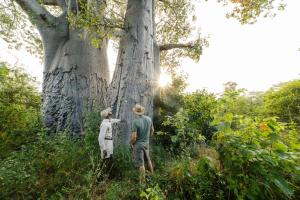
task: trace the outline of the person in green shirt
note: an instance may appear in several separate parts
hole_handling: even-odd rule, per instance
[[[133,112],[138,116],[133,120],[132,125],[132,131],[130,143],[133,148],[133,154],[135,166],[139,168],[140,178],[140,182],[145,182],[145,164],[148,168],[148,169],[151,173],[153,172],[153,168],[149,153],[149,139],[150,135],[153,135],[154,131],[154,129],[152,121],[150,117],[144,115],[145,109],[141,105],[137,104],[133,107]]]

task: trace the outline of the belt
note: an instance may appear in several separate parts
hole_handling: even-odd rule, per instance
[[[113,138],[106,138],[105,136],[105,140],[113,140]]]

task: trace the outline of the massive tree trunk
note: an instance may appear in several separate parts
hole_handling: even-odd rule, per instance
[[[109,76],[106,51],[108,42],[104,39],[100,45],[101,48],[97,49],[90,45],[89,35],[84,30],[71,30],[68,23],[67,13],[76,15],[87,8],[81,9],[80,5],[88,5],[89,11],[94,12],[100,20],[104,14],[103,9],[106,5],[106,0],[93,0],[81,1],[85,4],[78,4],[79,0],[15,0],[28,15],[32,23],[36,24],[43,40],[45,58],[43,92],[43,101],[42,110],[45,126],[55,132],[69,129],[73,135],[82,135],[84,132],[84,123],[86,118],[86,114],[93,110],[99,110],[105,106],[113,106],[113,110],[116,117],[126,121],[118,127],[124,137],[121,141],[127,143],[130,135],[130,125],[134,117],[132,108],[137,102],[146,108],[146,114],[153,117],[153,99],[157,91],[158,80],[160,71],[159,66],[159,57],[160,51],[175,48],[187,48],[191,46],[186,44],[180,45],[172,44],[160,46],[155,42],[154,10],[154,0],[128,0],[125,21],[126,34],[121,38],[119,51],[116,68],[110,88],[108,101],[104,101],[107,91],[107,81]],[[60,6],[64,13],[59,17],[54,17],[41,4]],[[84,37],[79,39],[79,32]]]
[[[107,90],[108,70],[106,51],[106,42],[103,42],[101,49],[97,49],[90,45],[88,37],[83,39],[79,38],[77,31],[70,31],[66,37],[60,37],[55,33],[45,33],[43,38],[45,51],[45,61],[43,85],[43,101],[42,110],[45,126],[56,132],[65,130],[66,129],[70,130],[72,134],[81,135],[84,133],[84,122],[86,115],[93,110],[99,110],[105,106],[104,98]]]
[[[84,30],[72,30],[69,26],[67,18],[67,12],[74,12],[78,11],[78,5],[76,0],[71,0],[41,1],[45,3],[54,3],[60,6],[63,10],[63,14],[59,17],[54,17],[42,6],[35,0],[17,0],[17,2],[29,16],[31,21],[36,24],[42,38],[44,50],[44,66],[43,89],[42,115],[45,126],[54,132],[69,130],[72,135],[83,135],[86,116],[91,110],[99,110],[105,106],[105,98],[107,90],[107,82],[109,79],[108,65],[106,52],[107,48],[107,41],[103,40],[99,50],[91,45],[89,36]],[[78,37],[80,33],[84,38]]]
[[[155,75],[154,64],[154,45],[153,16],[153,0],[128,0],[127,9],[125,17],[125,28],[127,28],[125,35],[121,38],[115,70],[110,88],[110,102],[113,108],[115,116],[127,122],[122,127],[122,134],[124,134],[123,142],[127,143],[130,136],[130,127],[131,123],[134,118],[134,113],[131,111],[133,106],[138,103],[145,107],[146,111],[146,114],[152,117],[153,113],[153,105],[154,89],[156,84],[154,76]]]

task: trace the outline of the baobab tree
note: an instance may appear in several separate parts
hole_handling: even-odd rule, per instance
[[[46,127],[53,131],[62,131],[69,128],[72,134],[79,135],[84,133],[84,120],[86,113],[96,108],[103,107],[105,103],[105,97],[109,78],[107,54],[107,41],[103,39],[98,48],[96,48],[90,44],[90,34],[83,29],[70,29],[68,18],[69,13],[78,12],[78,3],[74,0],[67,1],[61,0],[53,1],[47,0],[43,1],[29,0],[16,0],[8,5],[15,6],[15,1],[27,15],[31,23],[35,25],[41,38],[43,46],[44,63],[43,78],[43,95],[42,114],[44,121]],[[59,6],[61,13],[59,16],[54,16],[43,5],[52,5]],[[97,16],[101,17],[100,11]]]
[[[21,17],[25,11],[30,23],[36,27],[40,36],[43,49],[44,67],[42,116],[46,127],[55,132],[68,129],[75,135],[83,134],[86,115],[93,110],[99,110],[107,106],[113,106],[116,117],[126,120],[124,131],[128,133],[129,123],[133,117],[131,109],[135,103],[142,103],[152,116],[153,100],[160,65],[176,66],[179,62],[179,57],[186,56],[198,60],[206,40],[198,37],[192,41],[191,36],[193,29],[191,23],[193,19],[189,16],[193,11],[193,4],[186,0],[167,1],[141,0],[106,0],[17,0],[11,1],[3,0],[2,4],[6,9],[0,11],[10,17],[1,21],[1,26],[8,28],[1,33],[1,37],[12,43],[16,43],[15,36],[8,33],[12,29],[20,32],[27,36],[27,41],[36,43],[39,48],[39,37],[34,34],[32,29],[25,28],[31,25]],[[109,75],[107,49],[108,39],[113,39],[119,43],[116,67],[111,84],[109,86]],[[18,17],[20,23],[16,26],[13,22],[14,16]],[[24,29],[18,31],[19,24],[23,24]],[[56,14],[52,11],[59,10]]]

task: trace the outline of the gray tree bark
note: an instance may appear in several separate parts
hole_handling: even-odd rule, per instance
[[[106,50],[106,42],[102,44],[101,49],[97,49],[91,46],[88,38],[82,39],[78,37],[78,31],[69,31],[68,37],[58,38],[57,34],[47,33],[43,40],[45,48],[45,62],[43,84],[43,98],[42,113],[44,120],[45,126],[56,132],[67,129],[76,135],[82,135],[84,132],[84,121],[88,113],[94,110],[99,110],[105,106],[105,96],[107,89],[107,81],[109,77]],[[51,38],[57,41],[55,44]]]
[[[58,5],[60,5],[65,12],[59,17],[54,17],[35,0],[17,0],[17,2],[29,16],[32,22],[36,24],[42,38],[44,50],[44,66],[43,89],[42,115],[45,126],[54,132],[69,130],[71,134],[78,136],[84,134],[84,127],[86,115],[93,110],[99,110],[105,106],[105,99],[109,77],[108,64],[106,51],[107,49],[107,40],[102,41],[101,48],[97,49],[90,44],[89,35],[81,30],[72,30],[69,26],[67,18],[67,12],[76,11],[75,0],[69,0],[67,5],[65,1],[57,0]],[[79,34],[83,35],[83,39],[79,37]]]
[[[118,55],[115,70],[110,88],[109,99],[112,105],[114,114],[122,120],[127,121],[122,126],[123,142],[128,143],[130,135],[130,125],[135,116],[132,110],[133,106],[138,103],[145,107],[147,116],[153,117],[153,106],[154,88],[156,87],[154,61],[154,41],[153,18],[153,0],[128,0],[127,9],[125,17],[125,27],[127,30],[120,42]]]
[[[44,62],[43,100],[42,111],[45,126],[51,130],[56,132],[68,129],[75,135],[82,135],[84,132],[84,127],[86,116],[91,110],[99,110],[105,106],[112,106],[116,118],[117,117],[127,122],[117,126],[117,130],[125,137],[120,140],[127,144],[130,134],[130,126],[134,116],[132,108],[137,102],[146,108],[146,114],[153,117],[153,98],[157,94],[158,82],[160,72],[159,59],[160,51],[175,48],[188,48],[191,44],[173,44],[158,46],[155,40],[154,11],[154,0],[128,0],[125,21],[126,32],[122,37],[120,41],[118,58],[112,82],[109,88],[108,100],[105,98],[107,93],[107,83],[109,76],[107,57],[106,52],[108,42],[104,39],[99,50],[90,45],[88,34],[81,30],[71,30],[66,17],[68,12],[75,13],[79,11],[77,0],[15,0],[29,16],[31,21],[36,24],[42,37],[45,57]],[[42,6],[37,2],[41,2],[48,5],[58,5],[64,10],[63,14],[59,17],[54,17]],[[99,12],[96,6],[106,4],[106,0],[89,0],[85,1],[95,9],[94,12]],[[83,39],[79,37],[79,33],[83,35]]]

